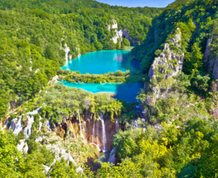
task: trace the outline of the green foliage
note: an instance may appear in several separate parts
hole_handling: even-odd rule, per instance
[[[128,39],[124,38],[123,39],[123,44],[126,46],[130,46],[130,43]]]
[[[205,94],[206,91],[207,93],[208,87],[208,82],[210,79],[210,77],[206,76],[196,75],[194,76],[196,77],[192,78],[191,83],[192,85],[199,93],[204,94]]]
[[[128,130],[124,132],[119,132],[114,140],[114,144],[117,148],[117,153],[122,161],[122,163],[116,166],[111,168],[106,165],[103,165],[103,170],[99,170],[99,175],[109,175],[112,177],[118,174],[125,173],[128,166],[132,164],[133,172],[139,177],[190,177],[215,177],[217,162],[215,161],[217,158],[215,148],[217,143],[217,123],[198,119],[193,119],[179,126],[182,128],[176,128],[175,125],[168,126],[167,124],[163,125],[161,131],[157,132],[154,128],[150,127],[147,128],[146,133],[139,130],[132,131]],[[115,171],[120,167],[120,173]],[[214,156],[208,156],[212,154]]]
[[[134,82],[140,82],[145,80],[143,80],[144,76],[145,75],[139,72],[132,72],[128,71],[124,72],[118,71],[114,73],[100,74],[81,74],[78,72],[73,72],[75,71],[70,72],[66,72],[63,70],[59,70],[58,73],[61,80],[72,82],[91,83],[115,83]]]
[[[82,115],[84,111],[88,111],[92,114],[93,114],[95,119],[97,119],[99,115],[100,112],[104,114],[106,117],[111,118],[118,117],[121,113],[123,106],[121,102],[114,99],[109,96],[111,95],[102,94],[98,94],[94,95],[90,93],[80,89],[76,89],[67,87],[63,85],[57,84],[55,86],[49,89],[47,94],[41,99],[44,103],[45,106],[40,109],[40,114],[42,117],[50,120],[52,124],[56,124],[55,123],[59,124],[61,123],[63,118],[69,118],[79,111]]]
[[[148,27],[151,25],[151,19],[161,10],[157,8],[137,8],[115,7],[93,1],[81,0],[83,1],[73,1],[55,0],[51,2],[48,0],[35,2],[35,0],[25,1],[22,0],[18,2],[14,0],[10,1],[4,0],[0,2],[0,22],[1,26],[0,41],[1,42],[0,49],[0,118],[2,119],[7,112],[9,107],[13,109],[20,105],[37,94],[41,90],[46,87],[49,81],[57,74],[57,70],[64,64],[64,52],[65,42],[70,48],[70,53],[73,58],[91,51],[106,49],[115,49],[121,46],[113,43],[112,39],[114,30],[108,30],[108,26],[112,25],[113,19],[117,21],[119,28],[127,29],[131,37],[139,42],[145,39]]]
[[[132,51],[132,56],[141,61],[141,67],[145,73],[147,73],[153,61],[155,56],[158,56],[160,52],[159,50],[163,49],[163,44],[170,41],[173,34],[178,27],[181,30],[182,38],[180,42],[182,48],[182,52],[186,55],[185,56],[183,71],[187,74],[193,74],[200,71],[206,71],[202,67],[203,53],[206,47],[207,40],[211,37],[211,34],[216,34],[217,30],[217,18],[218,18],[216,10],[217,5],[217,1],[215,0],[210,1],[206,0],[193,0],[189,1],[185,0],[177,0],[162,11],[160,15],[156,17],[152,20],[152,25],[149,30],[147,36],[142,45],[135,47]],[[214,43],[210,46],[216,51],[215,38]],[[175,50],[177,49],[171,46],[170,47],[171,50]]]

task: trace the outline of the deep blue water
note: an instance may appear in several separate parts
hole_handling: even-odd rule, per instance
[[[69,87],[80,88],[89,92],[95,93],[104,92],[111,92],[116,94],[114,98],[118,99],[119,100],[124,100],[128,102],[136,102],[136,97],[139,93],[141,88],[143,88],[143,84],[141,83],[107,83],[103,84],[91,83],[72,83],[65,81],[60,82],[64,84],[64,85]]]
[[[73,60],[69,61],[67,65],[63,66],[62,69],[68,69],[71,71],[78,71],[82,74],[88,73],[93,74],[102,74],[111,72],[115,72],[119,70],[124,72],[128,70],[132,71],[136,71],[140,69],[139,67],[140,65],[139,61],[135,60],[131,60],[131,53],[130,51],[120,50],[102,50],[104,51],[91,52],[83,55]]]
[[[115,72],[119,70],[124,72],[128,70],[132,72],[140,69],[140,65],[139,61],[135,60],[131,60],[131,52],[122,50],[103,50],[105,51],[100,51],[88,53],[68,62],[69,63],[61,68],[64,69],[68,69],[72,71],[78,71],[82,74],[88,73],[93,74],[102,74],[111,72]],[[108,83],[104,84],[90,83],[71,83],[63,80],[63,84],[68,87],[80,88],[89,92],[95,93],[104,92],[111,92],[117,94],[113,97],[119,100],[123,99],[129,102],[136,102],[136,97],[139,93],[141,88],[143,88],[142,83]]]

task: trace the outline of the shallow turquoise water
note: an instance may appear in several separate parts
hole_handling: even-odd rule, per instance
[[[131,53],[130,51],[118,50],[102,50],[104,51],[91,52],[83,55],[73,60],[69,61],[67,65],[60,67],[63,69],[68,69],[71,71],[78,71],[82,74],[88,73],[93,74],[102,74],[111,72],[115,72],[119,70],[124,72],[128,70],[132,71],[136,71],[140,69],[139,67],[140,65],[139,61],[135,60],[131,60]]]
[[[64,85],[69,87],[80,88],[89,92],[95,93],[102,92],[111,92],[116,94],[115,98],[119,100],[121,100],[122,99],[127,101],[128,102],[136,102],[136,97],[139,93],[141,88],[143,88],[143,84],[141,83],[108,83],[104,84],[90,83],[72,83],[65,81],[60,82],[64,84]]]

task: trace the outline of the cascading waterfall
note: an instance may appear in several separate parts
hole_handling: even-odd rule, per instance
[[[87,126],[85,120],[83,123],[85,127],[85,132],[86,134]]]
[[[29,152],[28,151],[28,146],[26,142],[25,143],[25,139],[21,139],[19,145],[18,143],[17,148],[20,152],[25,153]]]
[[[84,138],[82,131],[82,128],[80,116],[80,112],[78,111],[79,122],[80,130],[80,134],[81,138],[85,139]]]
[[[92,143],[94,143],[95,135],[95,121],[93,121],[92,136]]]
[[[66,66],[68,69],[68,60],[70,49],[67,44],[66,42],[65,44],[65,49],[64,47],[65,54]]]
[[[8,125],[8,121],[9,117],[8,117],[4,126],[3,129],[6,129]]]
[[[16,136],[17,135],[21,132],[19,131],[22,131],[23,127],[22,126],[22,116],[19,116],[19,118],[18,122],[17,122],[13,132]]]
[[[37,132],[40,132],[41,131],[42,123],[41,121],[39,124],[39,128]]]
[[[28,115],[34,115],[38,114],[41,107],[38,108],[31,112],[25,113]]]
[[[107,151],[106,145],[107,143],[107,139],[105,130],[105,126],[104,121],[103,114],[101,114],[101,118],[102,128],[102,151],[105,152]]]
[[[99,135],[99,122],[98,120],[96,124],[97,130],[96,129],[97,142],[98,147],[99,145],[98,141]]]
[[[115,127],[116,132],[120,131],[119,130],[119,123],[117,118],[116,122],[116,126]]]
[[[99,152],[101,151],[100,147],[98,147],[100,146],[94,143],[91,143],[91,144],[96,146]]]
[[[110,155],[108,161],[109,162],[113,164],[115,164],[115,160],[116,148],[113,148],[110,153]]]
[[[39,128],[37,132],[40,132],[41,130],[42,124],[41,119],[42,119],[40,115],[39,122],[40,120],[39,127]]]
[[[48,119],[45,124],[48,130],[50,131],[51,129],[50,125],[50,121]]]
[[[34,121],[34,117],[32,116],[28,116],[27,119],[28,117],[28,122],[26,128],[24,130],[24,134],[25,138],[29,138],[30,134],[31,136],[31,131],[32,125]]]
[[[12,129],[10,130],[14,131],[15,125],[15,121],[18,119],[16,118],[15,118],[11,120],[11,123],[9,129]]]

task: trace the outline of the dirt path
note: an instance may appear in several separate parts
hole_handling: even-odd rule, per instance
[[[172,124],[177,118],[178,120],[178,118],[182,113],[183,111],[192,106],[194,106],[202,102],[203,100],[203,98],[201,99],[195,103],[191,104],[189,104],[179,112],[176,116],[171,122]]]

